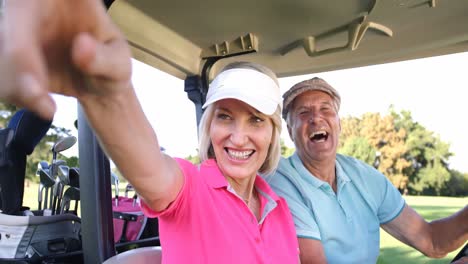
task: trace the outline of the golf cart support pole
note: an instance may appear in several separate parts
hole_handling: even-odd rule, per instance
[[[113,230],[113,220],[111,196],[110,169],[110,162],[100,147],[96,138],[88,123],[81,105],[78,105],[78,127],[79,149],[80,176],[81,206],[82,245],[83,251],[83,259],[85,264],[103,263],[107,259],[116,254],[114,243]]]
[[[199,125],[203,111],[202,107],[205,102],[209,87],[209,76],[212,66],[218,61],[222,59],[246,54],[256,52],[256,49],[242,52],[220,56],[216,56],[204,58],[205,60],[203,67],[201,71],[200,75],[187,76],[184,82],[184,90],[187,94],[187,97],[194,103],[196,112],[197,126]]]
[[[184,90],[187,94],[188,98],[193,102],[195,106],[196,116],[197,126],[200,122],[201,118],[203,112],[202,107],[205,101],[206,95],[207,94],[203,94],[202,86],[200,77],[197,75],[193,76],[190,76],[185,79],[184,84]]]
[[[80,184],[81,199],[81,217],[83,262],[87,264],[102,263],[107,259],[116,254],[114,243],[113,230],[113,220],[111,198],[110,171],[110,164],[108,159],[100,147],[96,138],[88,123],[81,105],[78,104],[78,129],[80,176],[79,180]],[[115,0],[103,0],[105,6],[108,10]]]
[[[184,82],[184,90],[187,94],[187,97],[193,102],[195,106],[197,126],[199,125],[203,111],[202,107],[206,100],[209,84],[209,73],[212,66],[223,57],[211,57],[213,58],[208,58],[205,62],[203,67],[201,71],[201,75],[187,76]]]

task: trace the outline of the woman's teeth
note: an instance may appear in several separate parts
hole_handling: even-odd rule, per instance
[[[227,153],[231,158],[241,160],[248,159],[253,152],[252,150],[248,151],[236,151],[230,150],[228,149]]]

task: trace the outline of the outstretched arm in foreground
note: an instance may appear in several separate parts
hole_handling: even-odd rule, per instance
[[[100,0],[65,1],[61,0],[6,0],[0,25],[0,98],[33,111],[45,118],[52,118],[56,107],[50,95],[51,92],[76,97],[82,106],[91,125],[96,133],[103,148],[151,208],[155,210],[161,210],[174,200],[183,183],[183,178],[180,170],[174,160],[160,152],[157,138],[142,110],[131,83],[131,60],[130,51],[124,36],[112,22]]]
[[[450,252],[455,250],[464,244],[468,239],[468,206],[451,216],[428,223],[413,209],[406,204],[404,208],[398,217],[386,224],[382,225],[382,228],[396,238],[408,245],[413,247],[429,257],[437,258],[441,258]]]

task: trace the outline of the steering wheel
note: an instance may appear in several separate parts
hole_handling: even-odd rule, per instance
[[[451,263],[456,261],[462,258],[463,257],[468,256],[468,242],[459,252],[454,258],[451,262]]]

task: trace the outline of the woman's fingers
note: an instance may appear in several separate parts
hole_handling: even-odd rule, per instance
[[[3,98],[12,103],[18,106],[26,108],[37,113],[42,117],[46,119],[52,119],[55,112],[55,103],[49,94],[47,90],[43,88],[35,75],[31,74],[30,71],[24,69],[21,65],[17,65],[13,59],[5,54],[1,54],[2,59],[0,62],[0,98]]]
[[[126,44],[122,38],[113,39],[106,42],[100,42],[88,33],[79,33],[73,42],[72,53],[72,59],[77,68],[84,74],[93,78],[102,79],[108,82],[109,81],[117,82],[129,80],[131,73],[131,66],[130,53]]]
[[[53,92],[80,98],[85,94],[97,95],[106,94],[124,88],[128,88],[131,74],[131,55],[125,39],[118,29],[112,22],[100,0],[65,1],[61,0],[7,0],[3,16],[0,21],[0,97],[20,106],[28,108],[46,118],[51,118],[56,107],[48,93]]]
[[[34,8],[38,1],[28,0],[16,0],[14,1],[8,1],[3,14],[4,16],[0,22],[0,56],[2,59],[0,63],[0,71],[1,87],[0,96],[19,106],[24,107],[36,112],[44,118],[51,119],[55,111],[55,104],[49,95],[46,86],[44,59],[41,54],[38,42],[35,38],[35,30],[34,15],[25,8],[21,8],[21,4],[26,3]]]
[[[26,108],[36,113],[40,116],[45,119],[52,120],[56,110],[55,102],[50,95],[47,90],[42,88],[37,80],[33,75],[27,74],[23,74],[18,77],[17,86],[18,91],[11,100],[15,104]]]

